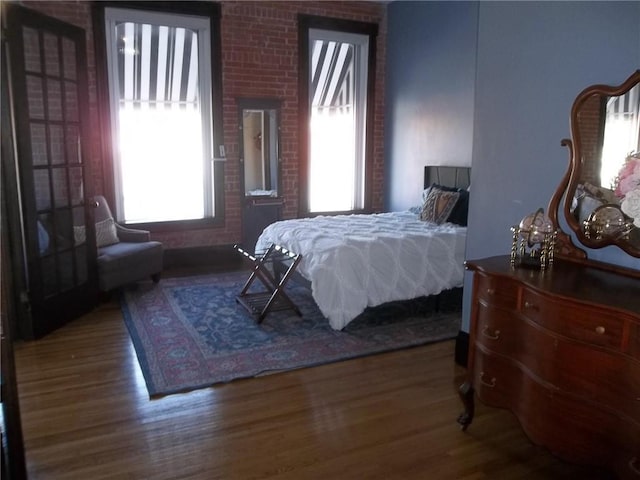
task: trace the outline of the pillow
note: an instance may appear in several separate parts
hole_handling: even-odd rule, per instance
[[[84,226],[75,226],[73,227],[74,237],[74,242],[76,246],[81,244],[85,242],[86,240],[86,230]]]
[[[115,222],[113,218],[109,218],[95,224],[96,232],[96,242],[98,247],[102,247],[114,244],[119,242],[116,229]]]
[[[619,204],[620,202],[619,198],[615,195],[614,191],[606,188],[597,186],[592,184],[588,182],[585,182],[582,187],[587,193],[596,198],[601,199],[604,203],[608,203]]]
[[[467,226],[468,211],[469,205],[469,191],[464,189],[436,184],[435,183],[429,188],[449,192],[455,192],[459,193],[459,198],[446,221],[462,226]]]
[[[459,190],[459,198],[454,207],[447,220],[449,222],[462,226],[467,226],[468,211],[469,205],[469,192],[466,190]]]
[[[443,191],[456,192],[460,191],[460,189],[456,187],[451,187],[443,185],[437,184],[438,183],[434,183],[428,188],[435,188]]]
[[[46,229],[39,219],[37,222],[38,238],[38,242],[40,254],[42,254],[48,250],[50,241],[50,237]]]
[[[572,199],[572,203],[570,208],[570,212],[577,218],[577,213],[576,211],[579,205],[579,201],[585,194],[584,185],[580,183],[576,186],[576,191],[573,198]]]
[[[580,223],[587,219],[594,210],[605,203],[602,199],[593,196],[589,194],[585,191],[582,196],[578,198],[577,208],[575,209],[574,214]]]
[[[410,207],[409,210],[412,213],[419,215],[421,214],[422,208],[431,188],[432,187],[427,187],[427,188],[423,190],[421,197],[421,202],[419,205]]]
[[[423,221],[427,221],[439,224],[446,222],[460,196],[460,192],[444,191],[436,188],[432,188],[429,193],[425,201],[419,218]]]

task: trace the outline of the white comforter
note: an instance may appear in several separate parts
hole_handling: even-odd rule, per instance
[[[376,306],[390,301],[412,299],[420,296],[437,294],[444,290],[462,285],[464,272],[464,255],[466,228],[449,223],[441,225],[420,221],[416,214],[407,211],[367,215],[354,215],[328,216],[280,221],[268,226],[257,241],[256,251],[266,250],[272,242],[303,255],[297,271],[311,282],[313,298],[334,329],[341,330],[368,306]]]

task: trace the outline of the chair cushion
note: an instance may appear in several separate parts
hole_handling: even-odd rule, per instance
[[[163,261],[163,248],[162,243],[154,241],[135,243],[121,242],[104,247],[98,249],[98,259],[97,259],[101,290],[105,291],[115,287],[140,280],[148,276],[162,272]]]

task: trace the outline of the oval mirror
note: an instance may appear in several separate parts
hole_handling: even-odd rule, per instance
[[[599,248],[609,245],[617,245],[632,256],[640,258],[640,69],[619,86],[595,85],[587,88],[580,93],[573,104],[571,115],[572,155],[564,206],[564,213],[568,224],[582,244],[591,248]],[[615,221],[608,221],[615,216]]]

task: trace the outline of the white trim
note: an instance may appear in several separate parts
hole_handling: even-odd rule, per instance
[[[111,68],[117,60],[117,50],[116,27],[117,23],[128,22],[145,25],[160,25],[159,58],[156,74],[166,72],[166,54],[169,48],[167,40],[168,29],[162,27],[186,28],[197,32],[197,46],[195,46],[199,66],[197,83],[200,93],[200,109],[203,129],[204,213],[205,218],[213,217],[215,210],[213,151],[213,127],[211,43],[210,21],[208,17],[203,17],[137,10],[132,9],[107,7],[105,11],[105,33],[111,113],[112,149],[114,157],[113,162],[116,203],[114,210],[117,220],[123,221],[122,215],[124,201],[122,189],[122,170],[118,152],[118,139],[119,135],[118,114],[119,85],[117,68]],[[156,98],[160,95],[164,96],[171,85],[166,85],[164,75],[158,75]],[[180,86],[181,69],[175,69],[173,86]],[[193,92],[196,82],[190,78],[188,88]],[[141,73],[149,79],[149,71]],[[191,63],[196,61],[192,51]],[[132,61],[127,68],[133,68]],[[149,98],[148,91],[143,98]]]
[[[311,62],[309,66],[309,84],[311,84],[315,72],[312,72],[313,66],[317,61],[317,57],[313,57],[313,46],[315,41],[333,42],[329,47],[332,51],[337,47],[335,42],[351,44],[354,48],[354,79],[355,89],[353,101],[356,115],[356,138],[355,153],[356,159],[354,175],[354,195],[352,202],[351,209],[360,209],[364,207],[365,195],[365,168],[366,162],[365,155],[367,108],[369,41],[369,35],[311,28],[308,31],[309,58]],[[329,67],[325,64],[321,73],[322,77],[319,81],[323,84],[327,74],[325,70]],[[318,102],[318,98],[313,98],[309,97],[309,108]],[[333,84],[329,86],[332,94],[335,90],[337,85]],[[347,50],[341,45],[341,56]],[[309,178],[310,185],[313,179]],[[317,96],[322,92],[316,92]]]

